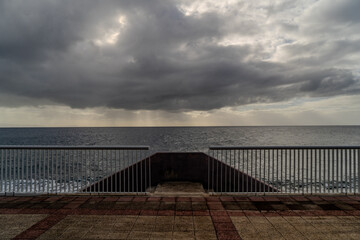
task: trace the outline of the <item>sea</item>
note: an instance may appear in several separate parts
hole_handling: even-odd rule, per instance
[[[207,152],[209,146],[355,146],[360,146],[360,126],[260,126],[248,127],[241,126],[237,127],[85,127],[63,128],[0,128],[0,145],[101,145],[144,145],[149,146],[152,152],[165,151],[184,151],[188,152],[195,151]]]
[[[360,146],[360,126],[257,126],[255,127],[85,127],[63,128],[0,128],[0,145],[34,145],[47,146],[51,145],[72,146],[128,146],[144,145],[150,147],[148,154],[159,152],[203,152],[211,154],[208,146]],[[51,161],[45,160],[44,156],[29,152],[35,160],[28,161],[28,152],[19,152],[15,154],[2,149],[1,154],[0,181],[0,193],[13,192],[25,193],[30,192],[74,192],[87,186],[112,173],[116,169],[103,167],[110,162],[110,166],[119,160],[113,159],[108,159],[96,154],[83,163],[83,157],[79,160],[70,163],[70,158],[74,158],[74,154],[57,152],[55,157],[50,155],[56,162]],[[318,170],[305,167],[302,162],[302,168],[295,171],[295,162],[298,166],[300,160],[293,155],[291,171],[294,177],[282,169],[283,163],[279,164],[273,160],[265,162],[264,156],[257,159],[256,164],[261,172],[260,166],[272,164],[271,169],[277,169],[285,179],[274,179],[275,173],[264,175],[261,180],[273,185],[282,190],[286,189],[300,192],[304,189],[317,192],[338,191],[349,189],[353,192],[360,192],[359,165],[353,152],[349,161],[340,161],[332,176],[335,180],[324,182],[311,178],[312,174],[321,169],[330,173],[325,160],[321,161],[317,164]],[[243,155],[244,160],[236,163],[228,160],[220,160],[238,169],[242,169],[246,160]],[[132,162],[125,156],[118,169],[123,169],[141,159],[136,159]],[[276,158],[281,160],[283,156],[281,152]],[[302,172],[307,173],[299,181]],[[252,162],[251,166],[246,166],[246,172],[250,167],[252,172]],[[69,175],[71,172],[76,175]],[[32,175],[28,176],[29,171]]]

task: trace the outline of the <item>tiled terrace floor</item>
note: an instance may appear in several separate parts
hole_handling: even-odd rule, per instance
[[[95,196],[47,196],[43,197],[0,197],[0,239],[292,239],[360,239],[360,196],[294,196],[232,197],[228,196],[218,197],[152,197],[140,196],[136,197],[122,196],[111,197]]]

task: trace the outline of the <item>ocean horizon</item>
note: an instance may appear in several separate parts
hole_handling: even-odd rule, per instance
[[[360,126],[346,125],[334,125],[332,126],[204,126],[148,127],[12,127],[0,128],[0,145],[145,145],[150,146],[151,151],[201,151],[206,152],[209,146],[322,146],[355,146],[360,144]]]

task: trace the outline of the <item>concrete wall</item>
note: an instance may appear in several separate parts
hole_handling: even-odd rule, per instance
[[[245,174],[218,160],[200,152],[192,153],[157,153],[131,166],[103,179],[87,188],[86,191],[123,192],[144,192],[150,186],[155,186],[159,183],[169,181],[185,181],[198,182],[202,183],[204,189],[216,192],[262,192],[277,191],[276,189],[250,176]]]

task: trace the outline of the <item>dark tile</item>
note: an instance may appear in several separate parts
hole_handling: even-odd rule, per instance
[[[339,208],[333,204],[319,204],[318,206],[322,208],[324,210],[340,210],[340,208]]]
[[[233,226],[232,222],[214,222],[214,226],[217,232],[218,231],[236,231],[236,229],[234,225]]]
[[[231,219],[229,218],[231,217],[225,216],[212,216],[212,219],[215,224],[215,222],[218,223],[224,223],[228,222],[232,223]]]
[[[237,231],[219,231],[218,230],[217,235],[218,240],[241,240],[241,238],[238,233]]]
[[[286,204],[287,207],[291,210],[305,210],[304,206],[300,204]]]
[[[192,210],[208,210],[208,207],[206,203],[204,202],[192,202]]]
[[[159,208],[159,210],[175,210],[175,205],[176,207],[175,203],[167,202],[161,202]]]
[[[270,204],[273,209],[276,210],[289,210],[289,208],[284,204]]]
[[[242,210],[257,210],[257,209],[255,205],[249,202],[238,202],[238,204]]]
[[[266,202],[256,202],[252,203],[254,204],[256,208],[260,211],[267,210],[265,211],[274,210],[271,205]]]
[[[179,211],[188,211],[192,210],[192,206],[191,202],[177,202],[176,205],[176,210]]]

